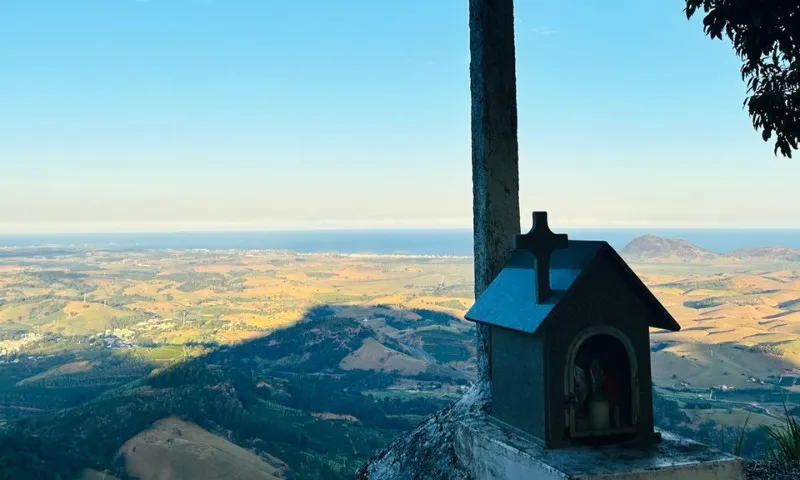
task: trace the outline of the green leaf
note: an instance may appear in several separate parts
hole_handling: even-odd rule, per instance
[[[736,444],[734,445],[733,454],[737,456],[741,456],[745,440],[746,434],[746,428],[749,422],[751,415],[749,412],[744,423],[741,428],[741,429],[737,438]]]

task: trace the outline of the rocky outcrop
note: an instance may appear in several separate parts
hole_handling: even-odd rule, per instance
[[[356,480],[466,480],[472,478],[455,454],[454,438],[457,422],[472,416],[477,417],[484,411],[488,402],[487,383],[480,382],[475,384],[468,392],[455,403],[432,416],[410,433],[398,439],[376,455],[359,469],[356,474]]]
[[[652,262],[685,263],[699,262],[705,263],[724,259],[728,260],[726,256],[703,249],[691,243],[681,239],[664,238],[653,235],[646,235],[635,238],[619,252],[626,260],[632,262]]]

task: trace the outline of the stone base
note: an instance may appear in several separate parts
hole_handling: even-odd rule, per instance
[[[741,459],[695,442],[664,432],[660,443],[646,448],[625,448],[618,446],[597,447],[576,447],[549,450],[482,416],[465,418],[458,422],[455,434],[455,454],[475,480],[557,480],[573,479],[588,480],[592,479],[617,480],[741,480],[743,476]]]

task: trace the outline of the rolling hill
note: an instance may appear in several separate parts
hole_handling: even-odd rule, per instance
[[[729,255],[738,258],[746,260],[765,260],[772,261],[795,262],[800,262],[800,249],[781,247],[761,247],[757,248],[740,249],[732,251]]]
[[[160,479],[151,467],[201,478],[239,461],[252,478],[348,478],[362,460],[464,391],[475,370],[474,325],[461,320],[472,293],[470,260],[355,259],[344,256],[301,256],[289,253],[197,252],[91,252],[25,260],[0,255],[0,453],[0,478]],[[679,333],[653,332],[653,372],[658,392],[659,426],[716,445],[729,444],[746,412],[755,412],[750,425],[767,423],[780,408],[780,395],[800,391],[800,289],[800,269],[786,249],[752,249],[723,256],[681,241],[649,236],[635,240],[623,253],[646,283],[684,327]],[[759,451],[755,433],[746,444],[750,452]],[[727,438],[717,435],[723,425]]]
[[[221,478],[248,480],[276,480],[283,477],[279,461],[273,460],[277,465],[272,465],[254,453],[207,431],[194,424],[183,421],[177,418],[167,418],[158,421],[149,428],[130,439],[118,451],[125,459],[126,470],[142,480],[160,480],[166,478],[177,480],[213,480]]]
[[[738,264],[785,263],[800,262],[800,249],[784,247],[762,247],[739,249],[724,254],[710,251],[679,238],[666,238],[653,235],[644,235],[633,239],[619,252],[626,260],[633,263],[706,264]]]
[[[157,479],[153,465],[193,472],[221,472],[232,462],[240,462],[249,478],[323,479],[348,477],[373,452],[429,414],[450,403],[446,397],[433,395],[402,395],[403,388],[394,389],[401,394],[382,397],[371,392],[391,390],[393,385],[413,385],[415,390],[468,384],[463,373],[431,360],[437,352],[420,353],[386,333],[398,331],[387,325],[386,318],[373,318],[374,327],[366,320],[368,312],[361,312],[357,319],[339,316],[342,312],[330,307],[311,308],[301,323],[249,342],[219,348],[210,353],[161,370],[88,403],[50,414],[23,418],[4,426],[0,438],[0,478],[13,478],[22,471],[29,478],[74,478],[82,472],[105,472],[121,479],[134,475],[145,480]],[[471,334],[465,330],[455,343],[471,343]],[[396,312],[399,319],[408,315],[404,312]],[[447,321],[464,323],[452,316]]]
[[[646,235],[635,238],[619,252],[627,261],[636,262],[688,263],[690,262],[705,263],[723,260],[726,256],[706,250],[684,240],[659,237],[654,235]]]

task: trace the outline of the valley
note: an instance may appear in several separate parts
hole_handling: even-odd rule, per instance
[[[464,392],[474,376],[474,326],[461,319],[472,291],[470,258],[301,255],[288,252],[200,251],[127,252],[37,249],[23,253],[8,248],[0,253],[0,419],[4,423],[5,438],[0,438],[0,463],[13,462],[3,472],[28,472],[33,466],[24,463],[14,466],[20,449],[37,452],[29,461],[41,466],[42,478],[107,475],[117,478],[161,478],[146,466],[154,464],[188,475],[182,464],[211,462],[203,475],[177,478],[216,478],[214,466],[242,457],[233,447],[243,448],[270,468],[247,460],[262,478],[343,478],[382,446]],[[178,421],[186,423],[179,430],[193,433],[179,438],[160,427]]]
[[[158,479],[151,467],[192,473],[191,478],[215,478],[213,473],[240,463],[251,478],[345,478],[375,451],[463,393],[474,378],[474,325],[462,319],[472,302],[472,258],[463,257],[383,255],[299,254],[287,251],[225,250],[128,250],[41,247],[0,249],[0,423],[0,463],[9,473],[40,464],[64,477]],[[800,255],[789,249],[756,249],[724,255],[706,251],[684,242],[642,236],[620,252],[682,326],[680,333],[651,331],[653,373],[658,395],[657,418],[661,426],[722,447],[727,446],[747,417],[753,433],[747,447],[754,455],[766,439],[757,427],[772,423],[800,400]],[[196,472],[186,465],[208,465]],[[12,454],[23,451],[35,452],[26,457]]]

